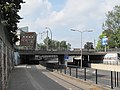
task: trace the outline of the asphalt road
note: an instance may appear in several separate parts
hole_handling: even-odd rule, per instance
[[[54,81],[42,73],[42,70],[37,69],[35,66],[22,66],[24,67],[19,67],[14,70],[11,75],[9,81],[8,86],[8,90],[69,90],[65,88]]]

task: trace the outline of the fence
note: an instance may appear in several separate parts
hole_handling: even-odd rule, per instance
[[[11,47],[7,46],[7,45],[0,37],[0,90],[6,90],[7,89],[6,85],[7,87],[7,83],[9,75],[13,67],[13,51]]]
[[[74,66],[70,65],[67,67],[63,66],[65,65],[59,65],[61,66],[58,65],[57,71],[61,73],[63,73],[69,75],[73,77],[78,78],[82,80],[92,82],[90,83],[98,84],[111,88],[111,89],[116,88],[120,89],[120,72],[112,71],[101,70],[89,68],[85,68],[81,69],[77,66]],[[53,69],[52,71],[56,70],[54,68],[50,68],[48,67],[46,68]]]

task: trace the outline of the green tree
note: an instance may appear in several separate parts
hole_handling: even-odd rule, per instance
[[[93,47],[93,43],[91,42],[86,42],[85,46],[84,44],[84,49],[88,49],[89,52],[89,49],[95,49]]]
[[[117,47],[120,48],[120,6],[115,6],[112,11],[108,11],[108,13],[106,15],[107,18],[103,25],[103,30],[104,30],[100,36],[99,35],[99,40],[97,45],[97,49],[100,49],[104,47],[101,45],[101,38],[102,40],[103,36],[107,36],[108,38],[108,42],[109,48],[113,48]]]
[[[42,43],[41,43],[37,45],[37,48],[40,50],[46,50],[47,47],[45,47],[47,46]]]
[[[66,41],[61,41],[61,42],[56,40],[52,40],[48,37],[43,40],[43,44],[40,44],[38,45],[39,49],[44,50],[42,49],[43,47],[45,51],[45,47],[47,51],[47,49],[51,50],[49,49],[56,50],[70,50],[71,48],[71,44],[70,43],[66,43]]]
[[[17,24],[18,22],[19,24],[19,20],[22,19],[18,14],[19,10],[21,9],[21,5],[19,4],[24,3],[23,0],[1,0],[0,3],[0,9],[2,14],[1,18],[2,16],[1,22],[4,26],[5,30],[6,29],[9,34],[11,43],[15,43],[18,39],[16,35],[16,30],[18,29]]]
[[[67,50],[67,48],[66,41],[61,41],[60,44],[61,50]]]
[[[71,44],[69,42],[67,45],[67,50],[70,50],[71,48]]]
[[[59,41],[53,40],[53,49],[56,50],[60,50],[60,42]]]

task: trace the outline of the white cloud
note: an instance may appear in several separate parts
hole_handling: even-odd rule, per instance
[[[25,16],[31,16],[35,14],[35,13],[43,13],[44,9],[46,12],[50,12],[49,11],[52,7],[50,3],[46,0],[23,0],[26,2],[22,4],[22,7],[20,13],[21,14]],[[41,11],[42,11],[43,12],[41,12]]]
[[[48,1],[50,0],[25,0],[26,2],[26,3],[22,5],[22,9],[20,13],[23,18],[24,18],[21,22],[19,26],[29,26],[30,29],[36,31],[42,29],[47,26],[52,28],[53,29],[60,30],[61,32],[66,29],[68,28],[83,29],[95,28],[97,32],[95,33],[100,33],[101,32],[100,28],[102,27],[101,25],[105,20],[106,17],[105,14],[106,13],[109,11],[111,11],[115,5],[120,5],[120,0],[66,0],[65,6],[60,10],[58,11],[53,10],[52,6],[53,7],[51,2]],[[67,38],[67,36],[62,36],[62,38]],[[95,37],[99,38],[97,36]],[[71,41],[73,40],[68,40]],[[95,34],[97,35],[99,34]]]
[[[26,2],[23,6],[21,12],[22,15],[25,16],[24,19],[28,17],[32,18],[36,17],[33,23],[42,27],[46,26],[55,27],[59,27],[67,25],[70,26],[72,25],[76,27],[80,25],[77,24],[81,24],[82,25],[87,22],[88,19],[89,21],[89,18],[94,18],[99,20],[103,19],[103,16],[105,16],[105,12],[107,12],[107,11],[112,9],[114,5],[118,4],[119,3],[120,3],[119,1],[109,0],[110,1],[106,0],[102,1],[102,2],[94,0],[75,0],[77,1],[71,0],[67,0],[67,1],[63,9],[58,12],[57,12],[53,10],[52,9],[52,4],[46,0],[29,0],[31,1],[26,0]]]

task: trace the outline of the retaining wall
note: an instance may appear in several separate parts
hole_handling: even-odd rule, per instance
[[[9,36],[7,32],[7,29],[6,31],[1,23],[0,26],[0,90],[7,90],[7,84],[8,78],[10,73],[13,68],[14,64],[13,60],[13,56],[14,52],[13,54],[14,51],[12,46],[10,42],[9,41]]]

